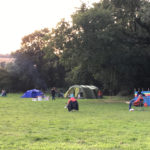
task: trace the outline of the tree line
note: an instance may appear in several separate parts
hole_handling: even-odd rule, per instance
[[[3,88],[16,91],[22,91],[33,88],[46,89],[53,86],[62,88],[67,87],[73,84],[92,84],[97,86],[107,93],[115,94],[122,93],[130,93],[135,88],[149,88],[150,82],[150,35],[150,2],[147,0],[104,0],[94,4],[89,8],[84,2],[72,15],[72,22],[71,24],[63,19],[52,29],[45,28],[23,37],[20,49],[11,54],[15,59],[14,63],[9,64],[5,67],[0,67],[0,87]]]

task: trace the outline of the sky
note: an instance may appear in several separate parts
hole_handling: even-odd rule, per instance
[[[89,6],[90,5],[95,2],[99,2],[99,0],[0,0],[0,54],[8,54],[20,48],[22,39],[23,37],[32,33],[37,30],[40,30],[44,28],[48,28],[50,29],[56,26],[56,25],[63,17],[67,21],[71,21],[71,20],[70,16],[80,7],[82,2],[86,2]]]

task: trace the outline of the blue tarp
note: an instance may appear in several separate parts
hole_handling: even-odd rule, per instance
[[[33,90],[29,90],[24,93],[22,97],[21,95],[22,98],[35,98],[39,96],[43,96],[43,92],[39,90],[35,89],[31,89]]]

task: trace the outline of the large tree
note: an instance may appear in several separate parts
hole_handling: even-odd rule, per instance
[[[49,46],[48,42],[49,43],[51,39],[50,31],[47,29],[42,29],[44,30],[35,31],[35,32],[24,37],[22,40],[21,48],[12,55],[15,57],[15,62],[13,66],[11,67],[10,72],[17,77],[19,82],[17,83],[20,90],[23,90],[31,88],[36,88],[45,89],[54,86],[62,86],[62,84],[63,80],[61,76],[64,72],[63,73],[63,68],[59,63],[59,58]]]
[[[106,91],[110,91],[115,94],[123,90],[129,90],[140,87],[147,87],[150,83],[150,73],[149,69],[150,61],[149,62],[150,56],[150,2],[147,0],[103,0],[98,3],[94,3],[92,7],[87,7],[86,4],[82,4],[80,8],[72,15],[72,24],[70,24],[64,20],[60,21],[55,28],[50,31],[47,29],[40,30],[28,35],[23,38],[21,47],[14,55],[16,59],[15,63],[9,70],[14,81],[18,79],[21,84],[16,86],[20,89],[23,84],[23,88],[36,87],[40,87],[44,88],[53,86],[62,87],[68,84],[94,84],[105,89]]]
[[[91,8],[87,8],[84,3],[79,10],[73,15],[73,28],[75,29],[73,43],[74,45],[71,50],[68,49],[69,52],[64,51],[63,57],[70,52],[74,54],[73,57],[64,58],[71,62],[75,62],[71,69],[70,75],[74,76],[73,80],[82,82],[83,81],[88,84],[94,81],[100,86],[103,82],[104,89],[112,90],[114,94],[121,90],[134,89],[132,88],[137,87],[146,86],[148,82],[143,82],[149,75],[149,68],[148,70],[149,63],[148,58],[149,60],[149,46],[148,42],[145,42],[149,39],[148,26],[148,22],[145,22],[141,19],[146,16],[141,13],[143,9],[146,11],[149,7],[148,8],[149,3],[148,1],[130,0],[122,1],[114,0],[110,1],[108,0],[104,0],[101,2],[96,4]]]

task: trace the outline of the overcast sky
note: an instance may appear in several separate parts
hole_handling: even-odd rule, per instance
[[[0,0],[0,54],[7,54],[20,48],[21,42],[21,40],[24,36],[34,32],[35,30],[39,30],[45,28],[50,28],[55,27],[58,22],[63,18],[65,18],[67,22],[68,20],[69,22],[70,16],[76,9],[80,7],[82,1],[83,2],[87,2],[90,6],[93,2],[97,2],[100,0]]]

